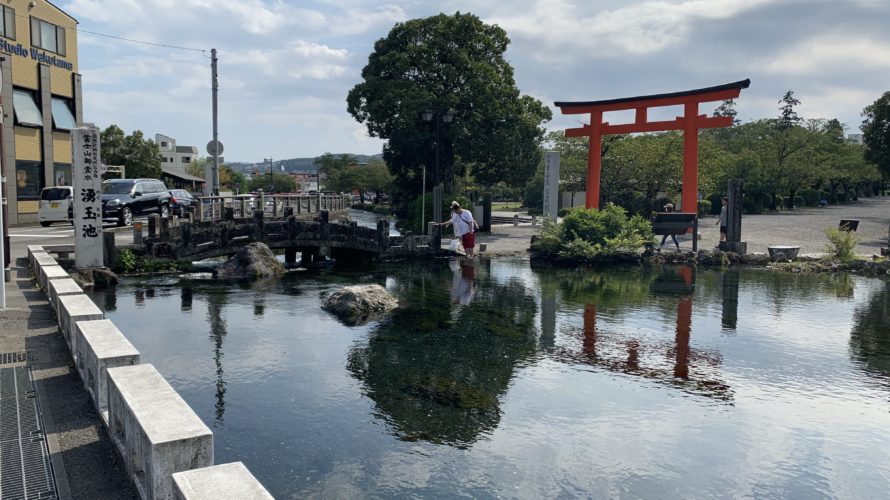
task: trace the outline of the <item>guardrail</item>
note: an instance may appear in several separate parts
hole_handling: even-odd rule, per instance
[[[256,195],[241,195],[198,197],[199,203],[197,208],[196,221],[209,222],[224,220],[226,209],[231,209],[233,218],[250,218],[261,208],[265,217],[276,218],[283,217],[288,208],[292,208],[295,216],[310,214],[317,214],[324,210],[334,212],[348,209],[352,203],[351,195],[307,195],[285,194],[266,195],[261,192]]]

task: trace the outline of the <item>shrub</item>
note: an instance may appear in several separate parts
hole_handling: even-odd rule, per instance
[[[705,216],[711,213],[712,208],[712,204],[710,200],[703,199],[698,201],[698,214],[701,218],[701,216]]]
[[[828,240],[825,250],[830,259],[842,262],[847,262],[855,259],[855,248],[858,243],[858,239],[853,231],[842,230],[837,228],[831,227],[823,230]]]
[[[543,214],[543,209],[541,208],[528,208],[528,214],[531,215],[535,215],[539,216]]]
[[[593,261],[619,252],[637,251],[643,246],[655,242],[650,221],[638,214],[628,218],[624,209],[616,205],[610,204],[601,210],[591,209],[575,209],[570,211],[558,225],[549,220],[545,222],[542,232],[532,245],[532,249],[543,253],[552,258],[563,260],[572,260]]]
[[[565,208],[560,208],[558,211],[558,217],[563,218],[565,217],[574,210],[578,209],[583,207],[563,207]]]
[[[802,205],[811,207],[818,205],[820,198],[820,194],[817,190],[813,189],[805,189],[800,191],[800,195],[803,199]]]
[[[803,197],[801,196],[795,196],[794,199],[793,206],[796,207],[801,207],[805,206],[805,201]]]
[[[116,252],[115,260],[113,266],[113,271],[119,274],[125,274],[133,272],[136,268],[137,262],[137,256],[129,249],[122,249]]]

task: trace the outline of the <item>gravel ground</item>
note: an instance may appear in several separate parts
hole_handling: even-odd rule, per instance
[[[860,223],[856,234],[859,240],[856,250],[861,256],[880,255],[880,247],[887,247],[888,229],[890,225],[890,196],[865,198],[851,204],[831,206],[823,208],[809,208],[758,215],[745,215],[742,224],[742,240],[748,242],[748,253],[766,253],[769,245],[793,245],[801,247],[800,254],[818,254],[824,252],[826,241],[823,229],[837,226],[841,219],[859,219]],[[477,244],[486,244],[485,254],[491,256],[524,254],[528,248],[531,237],[541,229],[523,223],[516,227],[512,225],[494,225],[491,234],[477,234]],[[699,249],[713,248],[719,240],[719,230],[716,225],[717,217],[705,217],[700,222],[700,234]],[[681,239],[681,249],[687,251],[691,249],[691,238]],[[443,238],[443,246],[447,246],[449,239],[453,237],[450,232]],[[514,211],[495,214],[512,217]]]

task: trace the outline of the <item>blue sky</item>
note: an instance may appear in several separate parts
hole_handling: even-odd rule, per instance
[[[263,157],[284,158],[314,156],[327,152],[380,153],[383,142],[367,136],[365,129],[346,112],[345,94],[357,81],[376,40],[385,36],[396,22],[440,13],[470,12],[505,29],[512,41],[507,53],[520,90],[541,100],[555,111],[550,130],[577,126],[577,116],[561,117],[552,102],[559,100],[590,100],[683,90],[751,78],[751,88],[743,92],[737,106],[742,120],[777,115],[777,100],[790,88],[802,102],[800,114],[806,118],[838,118],[857,133],[862,108],[890,89],[890,0],[510,0],[394,1],[386,3],[366,0],[61,0],[56,3],[79,20],[79,29],[152,42],[207,49],[207,54],[128,43],[80,32],[79,61],[85,96],[85,119],[104,127],[115,122],[128,132],[138,128],[152,137],[157,131],[176,138],[180,144],[197,145],[201,151],[211,137],[209,48],[220,50],[220,136],[227,161],[260,161]]]

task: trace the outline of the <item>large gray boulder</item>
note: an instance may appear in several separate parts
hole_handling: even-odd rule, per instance
[[[381,285],[371,285],[349,286],[341,288],[325,298],[321,308],[336,315],[345,323],[353,325],[361,324],[379,317],[397,307],[398,303],[397,299],[387,292]]]
[[[284,274],[286,270],[269,247],[263,243],[255,242],[247,245],[216,270],[216,277],[224,279],[239,279],[278,276]]]

